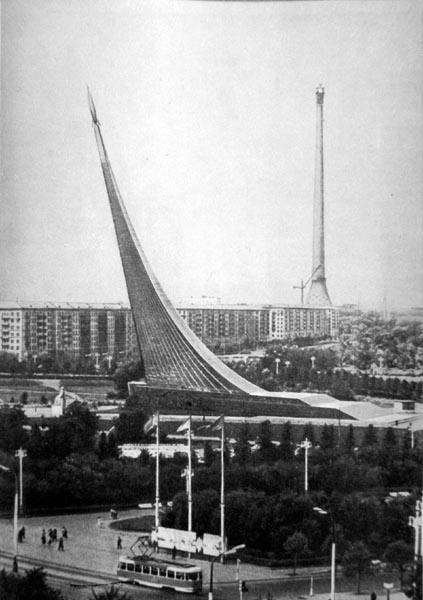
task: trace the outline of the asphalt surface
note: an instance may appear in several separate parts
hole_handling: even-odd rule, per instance
[[[109,528],[110,518],[109,513],[93,513],[57,516],[20,518],[18,528],[24,526],[26,531],[25,540],[18,545],[18,556],[23,564],[24,557],[44,563],[47,571],[50,563],[68,568],[80,569],[81,573],[86,569],[100,573],[116,582],[116,565],[120,554],[131,554],[130,547],[137,540],[139,533],[121,532]],[[318,575],[314,576],[313,596],[310,595],[310,574],[304,571],[301,578],[290,578],[288,571],[257,566],[241,562],[239,570],[239,578],[247,581],[248,591],[242,594],[243,600],[282,600],[303,598],[321,600],[329,600],[329,578],[328,573],[320,580]],[[223,564],[216,562],[214,569],[214,600],[240,598],[237,582],[237,574],[236,561]],[[61,589],[68,600],[79,600],[92,599],[92,587],[77,587],[80,583],[77,576],[73,585],[58,575],[49,581]],[[0,550],[13,555],[13,521],[6,519],[0,519]],[[58,542],[43,545],[41,541],[42,529],[56,528],[59,536],[63,525],[68,529],[68,538],[64,543],[64,552],[58,551]],[[135,586],[121,586],[134,598],[153,599],[169,598],[169,592],[161,592]],[[207,598],[208,585],[210,574],[210,562],[194,558],[190,560],[202,566],[203,571],[204,591],[201,598]],[[353,592],[338,592],[335,600],[357,600],[357,595]],[[406,596],[395,589],[390,592],[390,600],[405,600]],[[379,600],[386,598],[386,591],[379,582],[375,590]],[[142,514],[140,510],[120,512],[118,517],[138,516]],[[369,599],[372,589],[367,589],[364,583],[360,597]],[[10,568],[11,559],[3,557],[0,564]],[[117,550],[117,539],[119,535],[122,539],[122,550]],[[99,578],[98,584],[103,583],[96,590],[104,586],[104,579]],[[96,581],[91,580],[90,585],[95,585]],[[176,598],[185,597],[177,593]]]

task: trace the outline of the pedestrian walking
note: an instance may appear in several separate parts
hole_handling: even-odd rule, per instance
[[[68,538],[68,534],[67,530],[65,526],[63,526],[62,529],[62,535],[64,539],[67,539]]]
[[[53,540],[53,530],[50,528],[48,531],[48,546],[50,546]]]
[[[22,537],[21,541],[24,541],[25,539],[26,531],[24,525],[21,529],[21,539]]]
[[[371,595],[370,596],[370,600],[377,600],[377,596],[375,592],[376,591],[372,591]]]
[[[172,560],[175,560],[177,552],[176,546],[174,546],[172,550]]]
[[[19,572],[18,571],[18,563],[17,558],[15,555],[13,559],[12,571],[15,573]]]
[[[64,541],[63,536],[60,536],[58,546],[58,551],[64,551]]]
[[[55,528],[53,528],[52,532],[53,536],[53,540],[56,541],[57,541],[57,529]]]
[[[45,545],[46,543],[46,534],[45,529],[42,530],[41,539],[42,545]]]
[[[117,549],[120,550],[122,549],[122,540],[120,536],[118,536],[117,541]]]

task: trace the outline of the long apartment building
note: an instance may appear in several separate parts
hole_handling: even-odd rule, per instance
[[[319,337],[323,336],[336,337],[338,332],[339,312],[335,307],[321,307],[277,305],[222,305],[214,303],[210,306],[192,303],[177,307],[178,312],[197,336],[205,343],[210,345],[219,341],[226,341],[230,343],[240,343],[245,341],[256,342],[267,342],[271,340],[304,337]]]
[[[42,354],[48,354],[54,357],[65,355],[77,358],[90,358],[97,363],[103,357],[122,358],[136,348],[136,339],[131,313],[125,304],[105,304],[36,302],[23,304],[11,302],[0,302],[0,351],[13,353],[21,360],[29,356],[38,356]]]
[[[89,358],[98,363],[100,358],[109,357],[121,359],[138,353],[135,330],[131,312],[127,304],[59,303],[34,303],[0,302],[0,351],[13,353],[21,360],[29,356],[38,356],[45,353],[57,358],[63,355],[84,359]],[[339,311],[332,307],[320,307],[277,305],[223,305],[215,302],[208,304],[203,300],[196,303],[185,303],[176,309],[195,334],[208,346],[223,342],[234,344],[267,342],[272,340],[302,337],[337,336]]]

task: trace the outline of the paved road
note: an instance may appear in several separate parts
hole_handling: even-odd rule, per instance
[[[121,552],[115,547],[119,532],[109,528],[109,513],[92,513],[87,514],[41,517],[20,518],[19,527],[26,526],[26,539],[19,547],[19,555],[45,563],[46,567],[52,562],[65,567],[73,567],[82,572],[86,569],[99,572],[112,581],[115,579],[116,567],[119,554],[129,552],[130,547],[138,537],[137,533],[120,532],[123,547]],[[240,578],[248,581],[248,592],[243,594],[243,600],[267,599],[269,592],[274,600],[303,597],[310,598],[310,577],[306,575],[300,580],[288,577],[286,571],[241,563]],[[238,599],[239,594],[236,582],[236,566],[234,562],[226,564],[216,563],[214,568],[215,598]],[[63,525],[67,526],[69,538],[65,542],[65,552],[59,552],[56,544],[44,547],[41,542],[41,529],[56,528],[60,532]],[[61,588],[68,600],[84,600],[93,597],[90,588],[77,588],[62,579],[56,571],[55,585]],[[13,554],[13,524],[11,520],[0,519],[0,550]],[[169,599],[169,594],[132,586],[123,586],[136,599],[140,598]],[[313,599],[328,600],[329,577],[319,581],[315,576]],[[209,579],[209,563],[205,561],[194,561],[202,566],[206,592]],[[141,514],[140,510],[121,512],[119,516],[124,517]],[[351,600],[354,594],[346,595],[339,593],[336,600]],[[381,585],[376,591],[380,600],[386,596]],[[390,600],[405,600],[405,596],[393,593]],[[0,563],[10,567],[10,559],[0,559]],[[371,590],[365,590],[368,599]],[[99,583],[105,579],[99,578]],[[90,583],[96,583],[91,578]]]

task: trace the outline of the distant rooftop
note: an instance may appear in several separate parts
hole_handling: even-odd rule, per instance
[[[44,310],[48,309],[53,310],[73,310],[77,309],[86,310],[116,310],[129,309],[129,304],[123,302],[117,303],[97,303],[75,302],[49,302],[32,301],[26,302],[0,301],[0,310],[6,310],[39,309]]]
[[[39,301],[17,302],[11,301],[0,301],[0,310],[20,310],[24,309],[53,310],[120,310],[124,309],[129,310],[129,304],[124,302],[112,303],[65,302]],[[230,303],[222,304],[206,297],[202,299],[186,299],[174,305],[179,310],[197,309],[232,310],[247,310],[256,311],[268,309],[308,309],[310,310],[318,308],[323,310],[328,309],[333,309],[333,306],[321,306],[317,307],[301,305],[292,305],[285,303],[270,304],[260,303],[248,304],[250,303]]]

